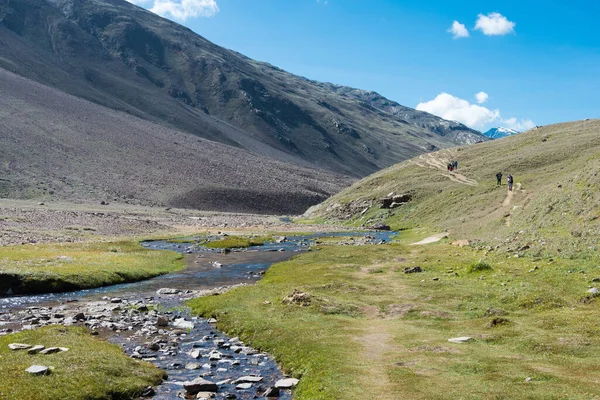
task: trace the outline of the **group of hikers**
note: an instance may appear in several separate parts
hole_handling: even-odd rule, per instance
[[[513,176],[510,174],[509,174],[507,179],[508,187],[509,191],[512,191],[513,187]],[[502,172],[498,172],[496,175],[497,181],[497,185],[501,185],[502,183],[502,176],[503,176]]]
[[[447,166],[448,171],[452,171],[457,170],[458,166],[458,162],[456,161],[452,161],[448,163]]]
[[[450,161],[447,165],[447,167],[448,171],[452,172],[458,168],[458,163],[455,159],[454,161]],[[513,191],[513,177],[510,173],[507,178],[508,187],[509,191]],[[503,175],[501,171],[496,174],[497,181],[497,185],[502,185],[502,179]]]

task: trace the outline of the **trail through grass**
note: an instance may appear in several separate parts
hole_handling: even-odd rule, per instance
[[[597,299],[586,292],[593,278],[600,275],[596,263],[577,260],[533,260],[529,258],[513,258],[468,247],[460,248],[441,243],[420,247],[402,245],[378,246],[325,246],[272,267],[256,286],[237,289],[220,296],[195,300],[190,303],[195,313],[218,318],[220,327],[273,354],[288,372],[302,379],[295,395],[297,399],[449,399],[488,399],[511,398],[546,399],[587,399],[599,397],[600,366],[595,358],[600,352],[600,330],[597,326]],[[310,293],[311,306],[285,305],[280,301],[295,289]],[[449,343],[448,338],[470,335],[475,340],[462,344]],[[422,266],[423,273],[404,274],[404,267]],[[493,268],[468,268],[488,263]]]

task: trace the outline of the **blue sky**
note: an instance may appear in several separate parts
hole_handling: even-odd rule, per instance
[[[374,0],[129,0],[185,25],[218,45],[235,50],[255,59],[268,62],[293,73],[314,79],[375,91],[406,106],[417,107],[467,124],[481,131],[499,125],[522,129],[532,126],[600,116],[600,34],[596,20],[600,12],[600,1],[522,1]],[[449,30],[455,21],[465,26],[457,31],[464,36],[467,29],[469,37],[454,38]],[[481,91],[487,94],[487,100],[480,104],[474,96]],[[474,29],[479,18],[479,29]]]

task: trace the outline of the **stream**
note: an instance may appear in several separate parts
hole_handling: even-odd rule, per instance
[[[256,282],[272,264],[289,259],[300,252],[306,251],[322,237],[335,237],[350,244],[381,244],[389,242],[396,232],[336,232],[287,237],[279,243],[274,242],[226,253],[219,250],[213,250],[191,243],[171,243],[167,241],[146,241],[141,246],[156,250],[170,250],[185,254],[185,268],[176,272],[139,282],[65,293],[5,297],[0,299],[0,335],[54,324],[86,326],[95,334],[122,346],[130,356],[150,362],[167,371],[168,379],[147,394],[158,400],[177,399],[184,394],[183,383],[201,377],[219,384],[217,399],[246,399],[261,398],[266,390],[271,389],[284,376],[271,356],[247,346],[237,338],[230,338],[215,329],[214,321],[193,317],[183,303],[187,299],[221,292],[232,286]],[[291,399],[291,390],[280,389],[278,399]]]

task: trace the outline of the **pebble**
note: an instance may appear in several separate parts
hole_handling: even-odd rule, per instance
[[[32,355],[36,354],[41,351],[45,349],[45,346],[41,345],[36,345],[28,349],[28,354]]]
[[[449,342],[456,343],[465,343],[470,341],[474,339],[471,337],[456,337],[458,338],[454,338],[448,339]]]
[[[45,355],[57,353],[61,352],[65,352],[69,350],[68,348],[55,347],[51,347],[40,351],[39,353]]]
[[[9,349],[15,351],[19,350],[23,350],[31,348],[32,346],[28,344],[16,343],[12,343],[8,345]]]
[[[294,378],[285,378],[287,379],[282,379],[277,381],[275,384],[275,388],[279,388],[288,389],[296,386],[299,382],[299,380]]]
[[[214,393],[210,392],[199,392],[198,394],[197,392],[196,399],[199,400],[206,400],[211,399],[215,397]]]
[[[192,330],[195,326],[193,322],[187,321],[183,318],[178,318],[180,319],[176,319],[173,323],[173,326],[182,329]]]
[[[234,381],[233,380],[233,384],[242,383],[257,383],[262,381],[263,379],[263,377],[259,376],[244,376],[240,378],[239,378]]]
[[[28,373],[34,375],[45,375],[50,373],[50,368],[46,366],[34,365],[33,365],[26,369],[27,374]]]
[[[240,390],[244,390],[251,389],[253,385],[252,383],[241,383],[237,385],[236,384],[236,389]]]

